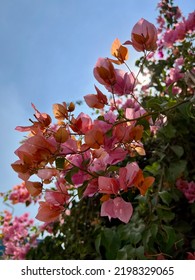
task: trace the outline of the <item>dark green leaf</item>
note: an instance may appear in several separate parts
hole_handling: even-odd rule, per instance
[[[176,130],[172,124],[170,123],[169,123],[164,127],[162,127],[164,128],[159,131],[164,134],[165,137],[170,139],[175,137],[176,131]]]
[[[172,162],[171,162],[167,172],[167,177],[168,181],[174,182],[177,178],[181,177],[186,168],[187,162],[184,160],[178,160],[180,161]]]
[[[172,198],[171,194],[167,191],[161,191],[163,192],[159,192],[159,195],[162,200],[165,204],[169,205],[172,200]]]
[[[125,247],[124,247],[118,251],[116,258],[118,260],[127,260],[127,252]]]
[[[179,158],[183,155],[184,151],[183,147],[178,145],[173,145],[170,147],[173,151],[178,157]]]
[[[147,165],[144,169],[144,171],[146,171],[150,173],[155,176],[156,175],[158,174],[160,168],[160,164],[157,162],[155,162],[151,165]]]
[[[56,169],[61,170],[65,169],[64,168],[65,158],[63,157],[57,157],[55,161],[56,167]]]
[[[172,247],[176,240],[176,235],[174,230],[173,227],[164,225],[162,227],[163,229],[166,233],[166,248],[169,249]]]

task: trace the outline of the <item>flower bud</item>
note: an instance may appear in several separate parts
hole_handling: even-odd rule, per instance
[[[73,112],[75,109],[75,104],[72,102],[71,101],[68,107],[68,111],[70,112]]]

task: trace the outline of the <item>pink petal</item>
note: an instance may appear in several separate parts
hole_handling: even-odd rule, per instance
[[[127,223],[128,223],[133,213],[133,208],[131,203],[129,202],[124,201],[121,197],[118,197],[113,200],[114,204],[114,210],[116,217],[122,221],[122,222]]]
[[[52,177],[57,175],[58,173],[58,171],[56,169],[52,168],[46,168],[44,169],[39,169],[37,175],[38,177],[44,180],[48,180],[52,178]]]
[[[118,181],[114,178],[110,178],[102,176],[99,176],[98,180],[99,190],[100,193],[111,194],[117,194],[119,189],[119,185]]]
[[[103,203],[101,207],[101,211],[100,215],[103,216],[107,216],[110,218],[108,219],[113,218],[117,218],[117,217],[114,210],[114,203],[112,199],[110,199],[104,202]]]

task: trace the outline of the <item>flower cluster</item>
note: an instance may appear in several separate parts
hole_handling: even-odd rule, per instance
[[[9,200],[13,203],[11,204],[24,203],[28,205],[32,202],[32,198],[25,185],[25,182],[22,182],[22,183],[13,187],[13,188],[9,194]]]
[[[114,67],[114,63],[118,65],[125,63],[128,57],[128,49],[120,43],[119,38],[113,42],[111,53],[115,59],[99,58],[94,68],[94,75],[97,81],[111,93],[112,101],[95,85],[96,94],[89,94],[84,97],[89,107],[103,110],[105,114],[100,114],[94,121],[89,115],[82,113],[75,117],[74,113],[74,103],[53,104],[54,117],[58,120],[56,124],[52,124],[52,119],[48,114],[39,112],[32,103],[36,119],[31,126],[23,127],[19,126],[15,129],[24,132],[29,131],[30,135],[15,152],[19,159],[11,166],[18,174],[19,178],[25,181],[25,185],[31,195],[35,197],[42,193],[44,185],[55,181],[56,189],[45,189],[45,201],[41,201],[37,218],[42,221],[49,222],[55,221],[61,214],[71,207],[71,202],[74,198],[75,194],[80,193],[80,197],[98,196],[101,203],[101,216],[107,216],[111,218],[117,218],[126,224],[130,219],[134,210],[127,194],[137,190],[141,195],[145,195],[146,191],[154,183],[154,178],[144,173],[136,161],[136,156],[145,156],[145,151],[141,141],[144,133],[144,126],[138,123],[140,119],[145,119],[149,126],[153,124],[150,117],[140,103],[136,95],[137,76],[131,71],[125,71]],[[141,18],[133,28],[131,35],[131,41],[124,43],[132,45],[137,51],[143,51],[144,55],[156,49],[157,31],[153,24]],[[121,97],[129,95],[129,101],[122,107],[117,104],[116,96]],[[31,175],[37,175],[39,181],[30,181]]]
[[[27,207],[32,201],[40,203],[36,218],[44,223],[38,228],[34,227],[33,221],[26,214],[15,218],[6,210],[1,219],[1,229],[5,251],[4,258],[17,259],[31,258],[40,260],[43,251],[45,259],[79,259],[159,259],[194,259],[194,205],[195,201],[194,164],[194,102],[195,72],[192,56],[194,50],[193,39],[193,32],[195,28],[194,12],[184,19],[179,8],[173,5],[173,0],[161,0],[158,6],[160,14],[157,20],[159,27],[142,18],[133,27],[129,39],[122,44],[117,37],[111,45],[111,57],[100,57],[93,68],[94,77],[101,86],[95,85],[94,92],[84,96],[85,103],[94,111],[93,117],[83,112],[76,115],[74,102],[53,104],[53,117],[40,111],[32,104],[35,118],[29,126],[17,126],[15,130],[29,133],[15,152],[18,159],[11,165],[23,182],[6,194],[1,194],[5,201],[10,200],[12,204],[25,203]],[[131,70],[127,63],[129,55],[129,46],[142,53],[141,59],[136,61],[137,73]],[[43,231],[52,234],[37,244],[36,239]],[[147,77],[147,86],[141,81]]]
[[[159,2],[158,7],[162,8],[161,9],[161,12],[157,19],[158,25],[159,23],[158,32],[159,37],[158,40],[158,47],[159,55],[162,59],[164,57],[163,50],[164,49],[169,48],[173,48],[175,44],[181,42],[185,39],[187,34],[192,34],[195,29],[195,12],[189,13],[188,17],[186,18],[183,16],[179,8],[168,3],[170,1],[163,0]],[[166,24],[166,21],[169,23],[167,28]]]
[[[181,179],[178,179],[176,183],[176,187],[182,192],[183,192],[183,193],[189,202],[190,203],[191,203],[195,202],[195,182],[193,181],[189,182],[185,180]]]
[[[29,231],[33,224],[34,223],[32,219],[29,219],[29,215],[26,213],[22,215],[19,217],[15,217],[13,218],[11,213],[9,211],[5,211],[4,213],[3,220],[3,225],[1,229],[2,233],[2,237],[3,245],[5,246],[4,259],[9,259],[20,260],[25,259],[25,256],[32,246],[35,246],[37,243],[36,239],[37,235],[36,234],[32,235]]]
[[[194,31],[195,27],[195,12],[189,14],[187,19],[183,18],[183,21],[180,22],[174,25],[174,29],[168,29],[164,35],[163,40],[165,46],[168,47],[172,47],[175,42],[182,41],[186,37],[186,33],[191,33]]]

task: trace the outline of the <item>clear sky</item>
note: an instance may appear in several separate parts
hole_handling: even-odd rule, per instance
[[[98,58],[110,56],[110,48],[113,41],[117,36],[123,42],[129,39],[131,30],[134,24],[142,17],[155,24],[157,15],[156,7],[159,0],[42,0],[0,0],[0,107],[1,132],[0,143],[1,152],[0,161],[0,193],[21,182],[16,173],[11,169],[10,164],[16,160],[14,152],[23,136],[23,134],[14,130],[17,125],[29,125],[28,119],[34,114],[31,104],[32,101],[41,112],[52,113],[52,104],[57,103],[83,100],[83,96],[89,93],[94,93],[94,87],[93,68]],[[179,5],[185,16],[194,10],[194,0],[175,0],[175,4]],[[133,65],[137,56],[136,52],[130,51],[130,65]],[[86,106],[80,106],[79,112],[88,110]],[[20,207],[16,207],[16,214],[24,210]],[[0,211],[4,207],[1,200]]]

